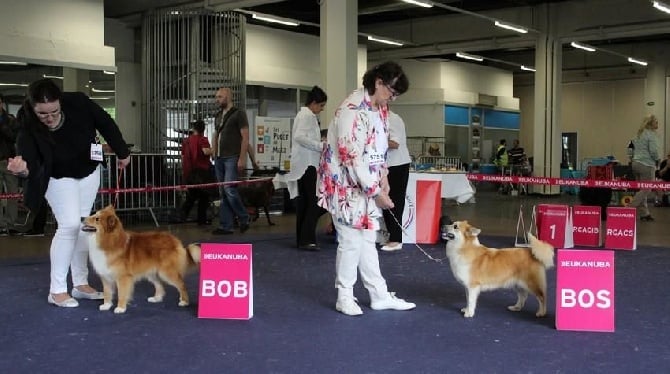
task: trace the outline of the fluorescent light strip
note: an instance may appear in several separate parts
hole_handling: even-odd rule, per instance
[[[415,5],[426,8],[430,8],[433,7],[433,4],[429,2],[425,1],[411,0],[402,0],[403,2]]]
[[[481,62],[485,59],[484,58],[480,56],[470,55],[465,53],[459,52],[458,53],[457,51],[456,56],[463,59],[473,60],[476,61]]]
[[[0,61],[0,65],[11,65],[26,66],[27,64],[26,62],[10,61]]]
[[[296,26],[300,25],[297,22],[283,19],[276,18],[268,16],[260,15],[255,13],[251,15],[253,19],[257,19],[263,21],[272,23],[276,23],[288,26]]]
[[[526,71],[534,72],[537,70],[531,67],[528,67],[524,65],[521,65],[520,69]]]
[[[51,75],[43,74],[43,78],[58,79],[63,80],[64,78],[65,77],[59,76],[55,76]]]
[[[647,66],[648,64],[647,62],[630,57],[628,57],[628,60],[629,62],[644,66]]]
[[[381,43],[386,44],[397,46],[403,46],[403,43],[398,42],[390,40],[379,38],[368,35],[367,38],[368,40],[377,42]]]
[[[660,1],[653,1],[652,4],[653,7],[663,12],[670,14],[670,6]]]
[[[92,88],[91,89],[92,92],[101,93],[115,93],[115,90],[108,90]]]
[[[28,87],[28,84],[22,83],[0,83],[0,86],[13,86],[24,87]]]
[[[115,75],[116,73],[116,72],[105,70],[103,70],[103,74],[111,75]],[[90,81],[89,82],[90,84]]]
[[[594,52],[596,49],[593,47],[575,42],[571,42],[571,46],[575,48],[584,50],[590,52]]]
[[[524,34],[528,32],[529,31],[525,28],[518,26],[506,23],[497,20],[494,22],[495,26],[513,31]]]

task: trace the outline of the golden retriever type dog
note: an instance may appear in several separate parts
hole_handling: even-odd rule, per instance
[[[478,297],[481,291],[493,290],[503,288],[514,288],[517,293],[517,303],[507,308],[512,311],[519,311],[523,308],[529,292],[536,296],[539,306],[536,316],[541,317],[546,316],[546,269],[553,267],[554,249],[550,244],[539,240],[529,232],[530,248],[508,248],[500,249],[488,248],[479,242],[478,237],[481,230],[472,226],[466,221],[458,221],[447,227],[446,237],[447,241],[446,250],[453,276],[466,288],[466,307],[461,310],[465,317],[474,317]]]
[[[178,289],[179,293],[179,306],[188,306],[189,298],[184,281],[184,275],[189,265],[200,264],[200,246],[192,243],[185,248],[181,241],[170,233],[158,231],[138,232],[126,231],[111,205],[84,219],[82,230],[91,232],[89,240],[89,258],[94,268],[102,280],[104,301],[99,310],[107,311],[113,306],[112,299],[115,288],[118,292],[118,302],[114,312],[118,314],[126,311],[128,302],[132,297],[135,282],[143,278],[147,279],[155,286],[155,294],[147,299],[151,303],[161,302],[166,294],[161,279]]]

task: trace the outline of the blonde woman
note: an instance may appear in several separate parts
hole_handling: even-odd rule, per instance
[[[653,181],[655,178],[656,165],[658,164],[659,154],[658,139],[656,133],[658,126],[658,121],[655,115],[648,115],[644,119],[637,133],[637,138],[633,140],[634,147],[634,154],[632,160],[632,168],[634,177],[638,181]],[[651,216],[647,204],[648,195],[653,191],[646,189],[640,189],[634,196],[633,200],[629,206],[638,208],[641,221],[652,221],[655,219]]]

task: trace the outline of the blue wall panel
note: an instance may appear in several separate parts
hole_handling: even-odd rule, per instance
[[[484,112],[484,127],[494,128],[509,129],[518,130],[520,127],[520,116],[518,112],[497,111],[497,110],[486,109]]]
[[[445,105],[445,125],[452,125],[461,126],[470,124],[469,112],[469,108],[465,107],[449,105]]]

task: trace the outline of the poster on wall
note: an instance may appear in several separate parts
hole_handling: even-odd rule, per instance
[[[254,148],[256,155],[256,159],[261,169],[279,168],[281,170],[290,170],[291,136],[291,118],[263,117],[257,116],[255,122]]]

